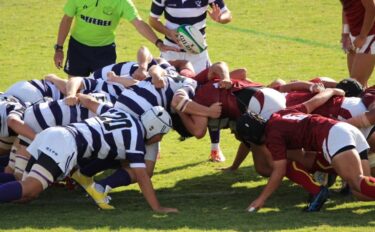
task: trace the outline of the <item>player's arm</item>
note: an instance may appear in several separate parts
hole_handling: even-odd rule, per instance
[[[178,49],[177,48],[165,45],[162,40],[159,39],[155,33],[148,24],[144,22],[141,18],[137,17],[131,21],[131,23],[139,33],[140,34],[145,38],[155,45],[155,46],[159,48],[160,51],[178,51]]]
[[[133,74],[133,78],[137,80],[141,80],[145,79],[147,75],[147,71],[149,63],[152,61],[153,57],[151,53],[147,47],[143,46],[141,46],[137,53],[137,61],[139,66],[138,67]]]
[[[362,4],[365,9],[365,13],[362,26],[360,33],[353,42],[354,46],[357,48],[361,48],[364,44],[369,33],[375,22],[375,1],[373,0],[361,0]]]
[[[200,139],[204,137],[206,133],[207,129],[207,125],[208,121],[207,117],[200,116],[187,114],[182,112],[177,112],[183,123],[186,128],[190,133],[191,134],[198,139]]]
[[[206,117],[215,118],[216,118],[220,117],[221,113],[221,103],[218,102],[213,104],[209,107],[204,106],[198,103],[193,101],[189,98],[188,94],[185,89],[181,88],[176,91],[176,92],[173,97],[171,105],[177,112],[183,112],[189,114]]]
[[[63,46],[70,29],[73,19],[74,18],[67,15],[64,15],[62,19],[61,20],[59,28],[58,33],[56,44],[60,46]],[[54,59],[55,65],[58,69],[62,68],[63,63],[64,59],[64,54],[63,49],[55,49]]]
[[[107,80],[110,82],[114,82],[122,85],[126,88],[127,88],[134,85],[138,83],[139,81],[132,78],[128,76],[120,76],[116,75],[113,71],[111,71],[107,73]]]
[[[317,93],[322,91],[323,89],[324,91],[324,85],[321,83],[314,83],[306,81],[293,81],[295,82],[290,82],[283,85],[278,86],[278,91],[282,92],[301,91],[309,91],[313,93]]]
[[[223,88],[229,89],[231,87],[232,83],[230,77],[229,67],[228,67],[227,63],[223,62],[216,62],[218,63],[214,63],[209,69],[208,72],[207,79],[210,80],[216,77],[219,77],[220,79],[220,87]]]
[[[241,165],[248,155],[250,151],[250,149],[248,146],[241,142],[237,150],[237,152],[234,160],[233,161],[231,166],[225,168],[221,168],[220,170],[225,171],[234,171],[238,170],[238,169]]]
[[[274,191],[276,191],[280,184],[281,184],[282,180],[286,173],[286,170],[287,160],[285,159],[283,160],[274,161],[273,168],[273,170],[267,184],[257,199],[250,204],[247,209],[249,211],[253,211],[261,208],[269,197],[271,196]]]
[[[69,79],[66,84],[66,95],[65,102],[66,104],[71,106],[76,104],[78,103],[78,99],[76,95],[78,91],[84,88],[84,82],[82,77],[75,77]]]
[[[23,120],[18,116],[10,114],[7,119],[7,123],[9,128],[11,128],[14,132],[27,138],[31,140],[34,140],[36,134],[35,133],[27,124],[25,124]]]
[[[344,96],[345,94],[345,92],[343,90],[334,88],[328,88],[314,96],[314,97],[303,103],[302,103],[305,107],[306,108],[306,112],[304,113],[310,113],[314,111],[314,110],[328,101],[331,97],[336,96]]]
[[[165,87],[166,81],[166,74],[165,70],[160,67],[161,66],[155,65],[149,69],[149,75],[150,75],[152,79],[152,83],[155,87],[156,88],[161,88]]]
[[[168,208],[161,206],[158,200],[150,178],[147,173],[145,168],[132,168],[133,172],[134,170],[135,177],[142,192],[146,200],[150,206],[153,210],[153,211],[163,213],[174,213],[179,211],[175,208]]]
[[[66,86],[67,80],[59,77],[55,74],[49,74],[44,77],[45,80],[53,83],[59,90],[61,92],[65,95],[66,95]]]
[[[98,109],[101,104],[95,99],[95,97],[86,94],[78,93],[77,94],[77,98],[78,98],[81,105],[93,112],[96,113]]]

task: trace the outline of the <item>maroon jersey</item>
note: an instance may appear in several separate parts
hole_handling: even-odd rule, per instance
[[[345,109],[342,108],[342,104],[344,100],[344,96],[336,96],[332,97],[324,104],[315,109],[312,113],[314,114],[318,114],[323,116],[336,119],[340,117],[347,119],[352,117],[350,113]],[[286,106],[289,107],[297,105],[309,100],[310,99],[314,96],[316,95],[316,93],[302,92],[291,92],[286,95]]]
[[[266,145],[272,154],[274,160],[281,160],[286,159],[286,150],[303,149],[310,151],[318,151],[322,152],[322,145],[328,134],[331,127],[337,123],[337,121],[318,115],[313,114],[313,115],[304,113],[306,110],[305,106],[302,104],[294,107],[279,111],[273,114],[267,123],[265,131],[266,141],[265,140]]]
[[[348,23],[349,24],[350,32],[353,36],[358,36],[360,33],[363,24],[365,12],[365,8],[362,4],[361,0],[341,0],[343,7],[344,12]],[[375,24],[374,24],[368,35],[372,35],[375,34]]]
[[[198,86],[195,92],[195,96],[193,98],[194,101],[200,104],[205,106],[209,106],[217,102],[222,102],[222,112],[221,117],[228,117],[231,119],[237,119],[242,114],[237,103],[237,99],[234,93],[248,87],[261,87],[263,84],[253,82],[246,80],[242,80],[232,79],[232,88],[228,90],[220,88],[218,86],[220,79],[215,77],[211,80],[207,80],[208,68],[197,75],[194,79],[198,82]]]

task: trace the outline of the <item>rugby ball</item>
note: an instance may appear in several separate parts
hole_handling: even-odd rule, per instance
[[[177,38],[180,44],[186,52],[197,54],[201,53],[202,52],[207,49],[207,45],[205,39],[203,35],[198,29],[191,25],[190,25],[182,24],[184,25],[180,25],[177,29]]]

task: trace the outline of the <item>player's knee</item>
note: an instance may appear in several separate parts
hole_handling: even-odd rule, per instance
[[[207,129],[205,128],[194,128],[193,131],[192,130],[194,136],[198,139],[200,139],[204,137],[206,133]]]

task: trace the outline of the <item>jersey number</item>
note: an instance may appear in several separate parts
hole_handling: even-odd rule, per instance
[[[129,120],[127,115],[124,113],[120,112],[116,112],[113,114],[111,114],[111,117],[105,116],[101,116],[100,119],[101,119],[105,129],[108,131],[117,130],[115,129],[124,128],[130,128],[132,125],[131,121]]]

